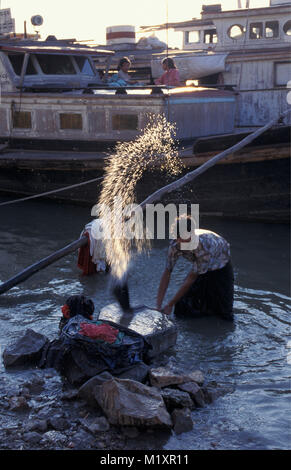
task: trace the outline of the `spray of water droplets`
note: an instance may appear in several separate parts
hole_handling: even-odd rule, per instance
[[[112,275],[118,279],[122,278],[128,269],[134,247],[139,252],[149,244],[145,237],[131,240],[116,233],[116,219],[108,223],[108,211],[112,214],[114,209],[121,213],[125,207],[135,202],[135,193],[136,185],[146,171],[154,170],[165,171],[173,175],[179,174],[183,166],[179,158],[177,148],[174,141],[175,133],[175,126],[167,121],[166,117],[162,115],[151,115],[146,127],[134,141],[125,143],[118,143],[114,153],[111,157],[105,170],[105,176],[99,201],[100,213],[100,218],[107,221],[103,226],[103,234],[107,260],[111,268]],[[116,202],[120,206],[116,208]]]

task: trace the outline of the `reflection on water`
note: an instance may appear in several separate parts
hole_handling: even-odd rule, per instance
[[[179,330],[177,348],[170,353],[185,369],[197,367],[204,371],[208,380],[213,380],[230,388],[230,392],[213,404],[194,412],[194,430],[178,437],[173,435],[165,445],[165,449],[285,449],[290,448],[291,435],[288,413],[290,409],[290,367],[287,363],[287,343],[290,338],[289,258],[289,228],[284,226],[224,221],[212,219],[201,221],[201,226],[219,232],[231,243],[236,282],[235,295],[235,325],[216,318],[207,319],[176,319]],[[94,299],[97,313],[105,305],[113,301],[108,288],[108,278],[104,274],[88,278],[83,277],[76,266],[76,255],[73,254],[49,267],[6,294],[0,296],[0,341],[2,349],[25,329],[30,328],[44,333],[52,339],[57,333],[60,308],[69,295],[82,293]],[[29,203],[1,209],[0,246],[1,265],[0,281],[6,280],[27,266],[78,238],[83,227],[90,219],[90,209],[42,202]],[[132,304],[155,306],[155,298],[160,277],[166,261],[167,243],[155,242],[150,253],[138,256],[133,262],[129,281]],[[185,260],[179,260],[172,276],[168,297],[173,294],[186,274],[188,265]],[[1,379],[5,378],[6,373],[1,362]]]

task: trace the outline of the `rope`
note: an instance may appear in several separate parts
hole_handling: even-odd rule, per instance
[[[13,204],[42,197],[57,193],[64,191],[82,186],[93,183],[98,181],[103,180],[103,177],[98,177],[100,178],[97,178],[80,183],[54,190],[36,195],[31,196],[15,200],[2,203],[0,203],[0,206],[4,206]]]

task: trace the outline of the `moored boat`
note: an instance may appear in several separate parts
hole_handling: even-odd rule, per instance
[[[164,115],[177,126],[177,138],[181,145],[188,143],[190,150],[180,152],[188,168],[195,168],[212,156],[219,147],[260,125],[250,120],[245,127],[238,121],[241,110],[242,90],[233,85],[198,87],[185,87],[165,89],[151,85],[116,89],[104,84],[93,61],[101,69],[108,70],[115,53],[107,49],[93,48],[70,41],[57,41],[54,37],[44,41],[13,40],[9,39],[0,40],[0,74],[2,81],[2,99],[0,105],[0,179],[0,189],[2,193],[27,195],[41,193],[76,183],[80,183],[103,174],[106,154],[101,152],[114,147],[116,141],[129,141],[135,139],[147,124],[151,114]],[[170,199],[177,202],[183,199],[199,204],[202,213],[241,218],[285,222],[289,221],[289,157],[288,118],[284,125],[277,128],[268,144],[262,142],[238,153],[236,157],[219,164],[177,195],[173,195]],[[58,199],[89,204],[96,202],[98,192],[96,187],[88,186],[58,194]],[[140,197],[167,183],[167,176],[155,178],[151,175],[144,177],[139,190]],[[286,109],[287,86],[279,85],[273,90],[261,90],[270,92],[277,104],[275,111]],[[244,115],[250,115],[255,104],[256,88],[244,102],[250,105]],[[262,112],[260,124],[265,123],[272,113],[271,102],[264,98],[264,102],[269,114]],[[243,73],[247,73],[247,67],[243,67],[239,83],[244,83]],[[252,56],[250,61],[256,63],[256,57]],[[214,56],[207,53],[208,58]]]

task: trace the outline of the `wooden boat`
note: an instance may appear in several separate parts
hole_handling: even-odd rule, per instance
[[[150,114],[164,114],[177,125],[177,137],[181,145],[188,145],[188,152],[180,151],[186,166],[185,171],[195,168],[212,156],[221,146],[230,144],[233,139],[239,138],[266,121],[273,112],[286,109],[286,87],[279,85],[270,91],[274,103],[284,103],[272,108],[271,102],[263,98],[269,114],[263,113],[259,115],[259,122],[249,121],[245,126],[237,124],[243,107],[241,90],[235,92],[216,87],[185,87],[164,90],[153,86],[112,89],[102,83],[92,60],[102,68],[109,70],[108,62],[114,57],[112,51],[77,44],[73,41],[60,42],[50,37],[49,41],[0,40],[0,72],[2,92],[0,107],[0,193],[14,195],[31,195],[49,191],[102,176],[108,148],[113,148],[116,141],[129,141],[135,138],[148,123]],[[276,127],[268,142],[262,141],[214,167],[188,187],[168,198],[169,201],[199,203],[201,213],[229,217],[285,223],[289,221],[289,159],[290,139],[287,119],[285,125]],[[94,184],[57,194],[57,200],[94,205],[98,196],[98,189]],[[169,181],[169,177],[151,174],[144,177],[138,188],[138,200]],[[251,103],[243,118],[254,114],[256,90],[247,90],[248,97],[244,103]],[[253,55],[247,60],[256,63],[257,56]]]

